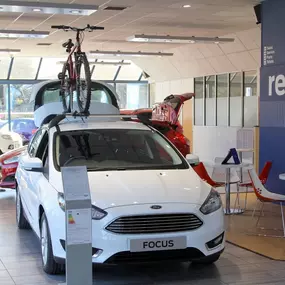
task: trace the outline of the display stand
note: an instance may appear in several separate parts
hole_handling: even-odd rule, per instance
[[[93,281],[92,270],[92,237],[91,198],[88,180],[87,169],[84,165],[76,167],[63,167],[61,168],[65,202],[66,230],[66,241],[65,245],[66,255],[66,285],[92,285]]]

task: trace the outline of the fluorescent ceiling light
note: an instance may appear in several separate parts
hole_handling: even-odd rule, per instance
[[[21,52],[21,49],[0,49],[0,53],[17,53]]]
[[[182,43],[180,44],[187,43],[199,43],[197,42],[204,43],[223,43],[234,42],[235,38],[229,38],[209,37],[196,37],[194,36],[190,37],[170,36],[145,35],[143,34],[141,35],[135,35],[128,38],[127,39],[128,41],[137,42],[159,43],[175,43],[173,44]]]
[[[106,62],[103,61],[99,62],[89,62],[89,65],[113,65],[118,66],[127,65],[131,65],[131,63],[129,62]],[[66,61],[60,61],[56,63],[61,65],[66,63]]]
[[[184,7],[182,8],[191,8],[191,5],[187,4],[182,6]]]
[[[47,31],[34,31],[16,30],[0,30],[0,38],[46,38],[49,34],[49,32]]]
[[[98,5],[70,4],[57,3],[43,2],[26,2],[18,1],[4,0],[0,0],[0,12],[7,12],[28,13],[32,13],[34,12],[46,14],[58,14],[77,15],[79,14],[84,16],[88,16],[92,14],[98,10]]]
[[[95,56],[102,56],[106,55],[113,56],[133,56],[137,57],[148,56],[160,56],[158,57],[167,56],[173,56],[173,53],[152,52],[138,52],[120,51],[101,51],[97,50],[95,51],[89,51],[90,55]]]

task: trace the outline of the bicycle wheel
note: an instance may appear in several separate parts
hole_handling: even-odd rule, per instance
[[[62,103],[64,111],[65,112],[71,112],[70,104],[71,96],[71,84],[70,75],[69,64],[70,63],[66,62],[63,67],[62,72],[61,85],[61,89]]]
[[[76,68],[77,76],[76,85],[77,101],[80,112],[84,113],[88,113],[89,107],[90,107],[91,95],[91,76],[89,64],[86,55],[83,53],[77,57],[76,64]]]

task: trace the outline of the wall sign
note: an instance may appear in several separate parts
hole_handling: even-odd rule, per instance
[[[285,0],[272,0],[262,2],[262,51],[261,58],[262,66],[268,66],[281,64],[285,64],[284,49],[285,51],[285,35],[284,37],[285,18],[284,14],[285,8]]]

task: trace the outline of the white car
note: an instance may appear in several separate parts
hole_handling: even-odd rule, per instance
[[[18,227],[22,229],[30,226],[41,240],[43,270],[52,275],[62,270],[65,259],[65,204],[61,173],[61,166],[87,166],[92,202],[93,263],[117,264],[123,262],[160,261],[170,259],[207,263],[216,262],[224,249],[224,217],[221,199],[218,193],[200,179],[189,163],[169,141],[157,131],[139,123],[123,121],[119,118],[106,121],[90,117],[85,120],[79,118],[72,121],[66,119],[56,124],[52,121],[49,125],[42,126],[34,136],[26,152],[21,156],[16,176],[17,185],[16,214]]]
[[[6,152],[23,146],[23,139],[20,134],[17,133],[9,130],[9,128],[8,123],[7,123],[0,127],[0,154],[6,153]]]

